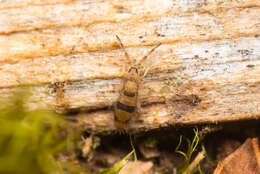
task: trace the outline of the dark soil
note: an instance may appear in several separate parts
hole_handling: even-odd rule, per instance
[[[200,140],[195,152],[193,153],[191,161],[195,158],[197,153],[201,151],[203,146],[205,147],[207,156],[199,163],[203,173],[213,173],[217,163],[235,150],[249,137],[260,137],[260,120],[252,120],[248,121],[244,121],[224,123],[215,125],[184,126],[172,127],[150,131],[151,132],[142,132],[138,134],[131,135],[133,143],[137,153],[138,160],[145,161],[152,161],[154,165],[153,169],[156,173],[167,174],[172,174],[174,169],[179,169],[183,164],[185,159],[181,154],[174,152],[179,142],[180,136],[183,137],[180,148],[184,153],[188,147],[186,138],[192,141],[194,138],[194,128],[197,127],[199,131],[199,136]],[[94,173],[102,169],[111,167],[129,153],[132,149],[130,141],[130,135],[124,134],[113,133],[109,135],[94,135],[94,137],[98,137],[100,141],[100,145],[93,151],[91,157],[83,158],[82,156],[79,161],[86,163],[87,168]],[[87,132],[86,137],[91,136]]]

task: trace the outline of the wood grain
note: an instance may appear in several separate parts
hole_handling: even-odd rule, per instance
[[[13,1],[9,4],[0,0],[0,100],[10,98],[11,93],[18,88],[25,87],[30,88],[32,95],[27,102],[28,109],[43,109],[61,111],[82,111],[76,117],[81,125],[88,129],[95,131],[106,130],[114,130],[112,104],[117,100],[124,75],[124,67],[127,61],[115,37],[116,34],[120,36],[132,59],[139,59],[156,44],[163,43],[149,58],[143,66],[152,68],[146,77],[140,84],[139,94],[143,109],[139,116],[131,120],[128,127],[129,131],[136,131],[147,130],[177,124],[213,123],[246,119],[255,119],[260,117],[260,40],[258,36],[260,32],[260,4],[258,0],[240,1],[203,0],[199,1],[173,1],[169,0],[159,1],[119,1],[115,0],[101,1],[61,0],[50,1]]]

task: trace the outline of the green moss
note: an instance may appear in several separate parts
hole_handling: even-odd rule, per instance
[[[66,121],[60,116],[54,113],[37,111],[27,112],[24,109],[23,104],[24,95],[20,92],[12,101],[7,104],[3,103],[6,107],[0,110],[0,173],[11,174],[49,174],[53,173],[58,174],[64,173],[63,166],[61,163],[56,160],[58,154],[62,151],[71,147],[72,147],[72,133]]]

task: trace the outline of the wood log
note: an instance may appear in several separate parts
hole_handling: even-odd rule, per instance
[[[260,117],[260,37],[260,4],[259,0],[223,1],[219,0],[177,1],[166,0],[146,1],[109,0],[102,1],[63,0],[45,1],[21,0],[8,2],[0,1],[0,88],[1,100],[9,98],[12,92],[18,88],[26,86],[31,90],[31,95],[26,104],[29,109],[43,109],[61,111],[81,111],[76,116],[81,126],[92,131],[115,130],[111,106],[117,100],[125,73],[122,68],[128,63],[114,35],[119,35],[132,59],[138,60],[155,45],[161,42],[162,44],[149,58],[143,65],[150,70],[146,77],[140,82],[139,94],[143,109],[140,114],[129,122],[127,130],[132,131],[139,131],[180,124],[214,123],[247,119],[256,119]]]

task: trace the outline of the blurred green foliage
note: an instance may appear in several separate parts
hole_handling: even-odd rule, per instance
[[[16,94],[13,100],[7,104],[3,103],[2,105],[9,105],[0,111],[0,174],[40,174],[61,174],[65,173],[63,164],[57,160],[56,160],[59,153],[72,147],[72,140],[74,135],[71,131],[66,121],[60,116],[54,113],[37,111],[27,112],[24,110],[23,103],[25,95],[21,94]],[[75,169],[75,166],[71,167]]]

